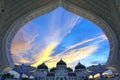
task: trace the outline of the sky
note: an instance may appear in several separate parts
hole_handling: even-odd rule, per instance
[[[89,66],[99,64],[105,64],[108,58],[109,54],[110,47],[109,46],[109,42],[106,36],[100,27],[94,23],[85,18],[81,16],[79,16],[73,13],[68,11],[61,7],[59,7],[54,10],[50,12],[43,15],[37,17],[30,21],[26,24],[18,31],[13,40],[11,45],[11,49],[12,57],[14,61],[15,64],[24,64],[31,65],[35,67],[36,67],[44,62],[49,68],[55,67],[57,62],[62,58],[67,64],[68,67],[74,68],[75,64],[76,66],[78,62],[80,62],[86,66]]]

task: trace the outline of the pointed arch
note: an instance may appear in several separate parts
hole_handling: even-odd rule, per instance
[[[3,44],[1,44],[5,46],[2,46],[2,51],[4,54],[4,58],[6,58],[7,59],[5,63],[6,63],[5,65],[5,69],[2,71],[7,71],[12,68],[14,67],[14,65],[11,55],[11,50],[10,52],[11,47],[11,43],[15,35],[20,28],[28,22],[33,19],[37,17],[38,16],[45,14],[53,10],[59,6],[61,6],[70,11],[80,16],[82,16],[92,21],[101,27],[108,38],[110,43],[110,53],[108,61],[108,65],[109,65],[113,64],[110,62],[114,62],[114,59],[112,59],[114,56],[114,54],[117,54],[118,47],[117,44],[118,42],[116,37],[114,33],[108,24],[101,18],[95,14],[91,12],[88,10],[84,9],[84,7],[77,6],[74,1],[60,0],[47,0],[49,1],[44,1],[44,4],[40,7],[36,8],[36,7],[30,11],[29,11],[24,14],[19,18],[15,21],[14,22],[10,27],[5,36],[3,40]],[[77,4],[77,1],[76,2]]]

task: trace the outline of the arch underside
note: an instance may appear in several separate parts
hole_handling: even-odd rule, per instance
[[[101,27],[102,31],[103,30],[107,37],[110,43],[110,53],[107,65],[110,66],[114,64],[116,60],[115,59],[115,54],[117,54],[117,50],[118,48],[117,43],[117,39],[114,33],[110,27],[109,24],[108,24],[99,16],[95,13],[94,13],[87,9],[83,7],[78,5],[79,2],[80,4],[80,1],[77,1],[73,0],[75,1],[59,0],[47,0],[49,1],[44,1],[44,5],[43,3],[39,4],[40,5],[42,6],[37,6],[33,5],[33,9],[32,9],[29,11],[24,13],[22,16],[20,14],[20,18],[19,18],[14,21],[9,25],[8,24],[9,30],[8,28],[7,32],[4,37],[2,45],[5,45],[3,46],[2,47],[2,56],[4,56],[4,62],[1,63],[4,65],[0,66],[0,72],[6,72],[14,67],[14,63],[11,56],[11,43],[15,35],[20,28],[28,22],[33,19],[39,16],[49,12],[53,10],[59,6],[61,6],[65,8],[65,9],[70,11],[80,16],[82,16],[92,21],[97,24],[97,25]],[[86,6],[85,4],[81,3],[82,4]],[[41,0],[42,3],[43,0]],[[83,0],[82,2],[84,2]],[[28,6],[27,4],[26,6]],[[89,7],[88,5],[87,7]],[[32,6],[32,3],[31,4]],[[27,8],[26,9],[27,11]]]

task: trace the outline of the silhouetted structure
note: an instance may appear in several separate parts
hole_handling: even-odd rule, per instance
[[[46,63],[44,63],[38,66],[36,71],[34,75],[35,79],[36,80],[82,80],[80,79],[84,80],[87,80],[88,78],[88,73],[86,71],[86,67],[79,62],[75,67],[75,71],[69,67],[67,67],[66,61],[65,63],[62,59],[56,64],[56,67],[54,67],[48,71],[48,67],[44,64]]]

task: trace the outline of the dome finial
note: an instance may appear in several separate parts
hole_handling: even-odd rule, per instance
[[[61,59],[62,60],[63,60],[62,56]]]
[[[40,69],[48,69],[47,65],[43,62],[43,63],[38,66],[37,68]]]
[[[86,67],[82,64],[79,62],[75,67],[75,69],[85,69]]]
[[[66,62],[63,61],[61,57],[61,59],[58,63],[57,61],[57,65],[66,65]]]
[[[81,63],[80,59],[78,63]]]

